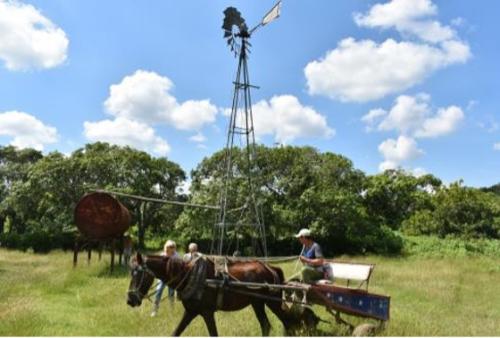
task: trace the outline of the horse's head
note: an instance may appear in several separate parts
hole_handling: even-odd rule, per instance
[[[127,301],[127,304],[133,307],[141,305],[143,299],[147,294],[149,289],[153,283],[155,275],[147,266],[145,260],[140,253],[137,253],[135,257],[132,259],[131,266],[131,280],[129,286]]]

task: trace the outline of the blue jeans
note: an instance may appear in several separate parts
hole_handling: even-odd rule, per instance
[[[160,281],[158,285],[157,284],[155,299],[155,304],[159,304],[161,300],[163,291],[164,289],[167,285],[162,281]],[[172,298],[174,295],[175,289],[168,287],[168,296]]]

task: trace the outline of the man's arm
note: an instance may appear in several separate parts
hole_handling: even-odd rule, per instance
[[[312,258],[312,259],[301,256],[300,259],[302,262],[308,264],[312,266],[320,266],[324,264],[324,260],[321,248],[319,248],[321,247],[317,244],[314,245],[314,249],[315,257],[317,258]]]
[[[320,266],[324,264],[324,260],[321,256],[321,258],[318,258],[310,259],[303,256],[300,256],[301,263],[302,262],[308,264],[312,266]]]

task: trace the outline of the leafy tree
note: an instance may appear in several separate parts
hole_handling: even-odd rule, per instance
[[[482,191],[487,192],[491,192],[499,196],[500,196],[500,183],[498,183],[489,187],[483,188],[481,188]]]
[[[15,231],[24,232],[24,225],[21,217],[15,210],[9,202],[9,197],[17,183],[25,181],[29,170],[33,164],[40,160],[43,156],[39,151],[32,149],[25,149],[19,150],[12,146],[1,147],[0,145],[0,234],[4,232],[4,224],[7,219],[10,225],[9,231]]]
[[[403,222],[403,231],[409,234],[418,235],[436,235],[443,237],[450,235],[460,236],[470,238],[484,237],[493,238],[500,238],[500,198],[492,193],[486,193],[481,190],[462,186],[462,182],[460,181],[439,190],[432,198],[432,207],[427,210],[423,210],[418,212],[408,219]]]
[[[115,190],[132,194],[168,199],[180,199],[174,189],[186,178],[183,170],[176,164],[164,158],[154,158],[144,152],[127,147],[112,146],[106,143],[94,143],[77,150],[69,158],[57,152],[50,153],[29,166],[22,180],[18,179],[12,183],[9,193],[3,202],[16,216],[22,226],[16,227],[16,232],[21,232],[53,234],[74,229],[73,220],[73,211],[78,201],[85,193],[97,188]],[[121,199],[133,212],[134,220],[138,225],[139,243],[143,245],[146,226],[151,225],[156,231],[172,226],[180,211],[179,207],[149,204],[144,212],[144,218],[138,217],[141,204],[134,200]]]
[[[388,170],[383,173],[368,177],[365,188],[364,195],[365,204],[373,221],[386,225],[393,229],[399,229],[403,221],[419,210],[431,208],[432,206],[431,202],[432,194],[439,190],[441,186],[441,181],[435,177],[429,174],[424,176],[416,177],[401,170]]]
[[[303,227],[311,227],[317,235],[319,241],[323,243],[327,253],[374,251],[380,242],[390,238],[391,244],[384,247],[388,250],[398,251],[401,245],[400,240],[392,235],[392,232],[382,229],[378,223],[372,223],[363,202],[362,191],[365,180],[364,174],[354,168],[351,161],[342,156],[330,153],[321,153],[310,147],[287,147],[270,148],[259,146],[257,150],[257,163],[253,173],[255,183],[263,209],[269,247],[277,254],[284,254],[296,250],[298,246],[292,235]],[[224,152],[220,151],[205,159],[192,172],[191,201],[202,204],[217,204],[224,174]],[[209,239],[216,216],[213,211],[192,208],[184,210],[177,221],[177,230],[189,238],[202,238]],[[244,152],[234,149],[234,177],[229,188],[231,199],[237,201],[232,203],[230,207],[237,207],[245,203],[245,199],[249,194],[243,175],[245,167]]]

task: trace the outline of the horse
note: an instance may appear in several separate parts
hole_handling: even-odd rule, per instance
[[[251,290],[256,297],[232,288],[217,289],[210,287],[203,282],[203,289],[200,298],[182,299],[184,313],[182,318],[172,335],[179,336],[196,316],[201,315],[204,320],[210,336],[218,336],[214,314],[217,310],[226,311],[237,311],[251,305],[260,324],[262,336],[268,336],[271,326],[265,311],[265,305],[279,318],[283,325],[286,333],[293,332],[300,319],[283,309],[280,300],[283,293],[279,290],[271,290],[265,289]],[[138,252],[131,262],[131,279],[128,292],[127,304],[132,307],[140,306],[143,299],[147,294],[156,277],[181,293],[186,286],[187,278],[195,262],[184,262],[181,258],[150,255],[144,257]],[[246,282],[276,284],[283,284],[285,280],[283,272],[280,268],[271,266],[259,261],[236,261],[227,263],[227,275],[232,280]],[[214,261],[206,259],[207,266],[206,271],[206,279],[214,279],[216,274]]]

